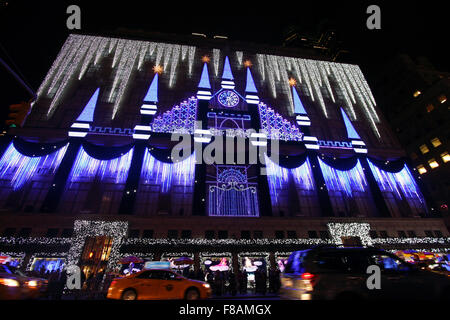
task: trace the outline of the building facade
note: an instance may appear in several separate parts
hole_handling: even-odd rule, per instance
[[[358,66],[302,57],[300,52],[256,47],[219,40],[215,42],[191,39],[176,41],[149,41],[73,34],[69,36],[39,89],[38,98],[23,128],[13,128],[3,137],[0,162],[1,252],[10,255],[24,268],[78,264],[87,273],[118,268],[121,256],[134,255],[150,260],[191,256],[197,269],[209,266],[240,268],[247,264],[279,265],[294,250],[322,244],[379,246],[388,249],[448,250],[449,234],[442,219],[433,218],[416,169],[410,166],[394,134],[380,113],[370,89]]]

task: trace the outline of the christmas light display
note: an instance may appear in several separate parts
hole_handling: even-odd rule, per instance
[[[335,169],[330,166],[326,165],[319,157],[319,164],[325,180],[326,186],[329,190],[335,191],[339,191],[344,192],[347,197],[353,197],[353,192],[357,191],[360,192],[367,192],[367,182],[364,175],[361,164],[358,159],[356,166],[351,169],[344,171]]]
[[[29,181],[33,178],[37,176],[38,170],[40,175],[53,174],[55,173],[61,162],[67,149],[68,144],[62,148],[54,152],[44,156],[31,157],[23,155],[16,150],[12,142],[10,144],[0,160],[0,178],[3,179],[8,178],[9,181],[14,190],[18,190]]]
[[[186,187],[189,186],[193,186],[194,182],[195,164],[195,153],[194,153],[184,160],[179,162],[171,163],[162,162],[153,157],[148,149],[147,150],[144,157],[141,175],[141,179],[142,183],[160,185],[161,187],[161,192],[166,193],[171,190],[172,185],[177,185]]]
[[[153,121],[151,125],[153,132],[163,132],[167,133],[180,132],[193,133],[195,128],[195,123],[197,112],[197,99],[192,97],[187,100],[189,101],[184,101],[170,110],[165,112],[164,114],[156,117]]]
[[[405,164],[403,168],[400,172],[394,173],[388,172],[380,169],[376,166],[369,160],[368,160],[370,168],[381,190],[385,192],[392,192],[397,199],[406,199],[407,202],[412,204],[415,208],[413,201],[417,200],[424,205],[424,200],[415,181],[406,165]]]
[[[327,223],[327,226],[332,239],[332,242],[337,245],[342,245],[342,237],[357,237],[360,239],[363,246],[372,246],[373,240],[369,234],[370,228],[370,224],[366,223]]]
[[[71,172],[69,176],[69,181],[73,182],[80,181],[92,181],[95,177],[99,177],[101,179],[113,179],[117,183],[125,183],[131,163],[133,152],[133,148],[125,154],[124,154],[117,158],[109,160],[98,160],[88,155],[82,146],[79,151]]]
[[[279,114],[265,104],[261,102],[258,106],[260,115],[261,123],[261,128],[266,131],[269,139],[278,139],[286,141],[302,141],[302,137],[303,135],[300,131],[298,127],[292,124],[287,120],[285,119]]]

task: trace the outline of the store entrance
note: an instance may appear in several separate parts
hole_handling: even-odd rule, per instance
[[[91,275],[95,275],[102,272],[105,272],[112,245],[112,238],[105,236],[98,236],[94,237],[86,237],[84,248],[82,252],[80,263],[80,267],[87,279]]]

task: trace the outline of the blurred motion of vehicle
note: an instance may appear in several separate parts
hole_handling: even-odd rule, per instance
[[[362,299],[450,299],[450,276],[435,272],[407,263],[395,255],[380,249],[370,248],[347,248],[319,247],[302,251],[293,252],[289,258],[284,272],[281,276],[281,283],[280,298],[285,299],[314,300],[351,299],[355,300]],[[381,273],[381,289],[368,289],[367,280],[371,274],[366,273],[369,265],[376,265],[380,267]]]
[[[144,270],[137,273],[131,274],[121,278],[117,278],[112,281],[108,289],[107,298],[110,299],[135,300],[146,300],[185,299],[190,300],[205,299],[211,297],[211,289],[208,283],[200,281],[187,279],[181,275],[169,270],[163,269],[153,269],[151,270]]]
[[[5,264],[0,264],[0,300],[34,299],[45,296],[47,291],[47,280],[45,279],[30,277],[18,270],[8,266]]]

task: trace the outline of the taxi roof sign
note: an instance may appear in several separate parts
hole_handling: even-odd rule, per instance
[[[170,262],[168,261],[147,261],[144,265],[144,269],[170,269]]]

